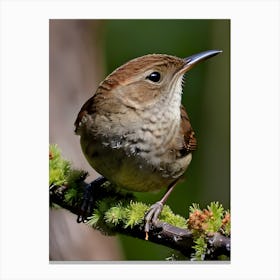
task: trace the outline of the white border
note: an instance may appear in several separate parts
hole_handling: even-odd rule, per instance
[[[142,279],[272,279],[279,279],[279,149],[279,1],[119,1],[10,1],[1,1],[1,194],[1,264],[1,279]],[[48,164],[46,160],[48,152],[48,18],[222,18],[231,19],[231,71],[231,156],[233,232],[232,260],[230,265],[154,265],[78,264],[56,265],[48,263],[48,208],[41,205],[47,205],[47,192],[42,190],[48,181],[47,174]]]

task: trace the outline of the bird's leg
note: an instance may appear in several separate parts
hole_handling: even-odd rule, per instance
[[[150,224],[155,225],[156,225],[159,216],[163,208],[163,206],[168,198],[170,194],[174,188],[177,182],[177,179],[176,181],[169,185],[166,192],[160,201],[159,201],[152,205],[145,215],[144,222],[145,220],[145,227],[146,237],[146,241],[148,238],[148,233],[150,229]]]
[[[81,206],[80,211],[80,213],[77,218],[77,222],[79,223],[83,222],[83,223],[87,221],[89,216],[93,214],[92,213],[94,205],[94,190],[96,187],[100,187],[101,185],[107,181],[107,179],[102,176],[99,177],[90,183],[85,185],[84,190]]]

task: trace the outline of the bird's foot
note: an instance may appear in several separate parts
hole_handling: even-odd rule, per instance
[[[90,216],[92,215],[94,207],[94,202],[95,204],[94,197],[94,190],[95,188],[101,186],[104,182],[108,181],[103,177],[101,176],[89,184],[85,185],[83,194],[82,201],[80,209],[80,212],[77,218],[77,222],[79,223],[83,222],[83,223],[87,222]]]
[[[85,185],[83,194],[82,201],[80,209],[80,212],[77,218],[77,222],[79,223],[83,222],[84,223],[88,221],[88,217],[92,214],[94,204],[94,200],[93,191],[94,188],[92,183]]]
[[[145,223],[145,231],[146,235],[145,239],[148,240],[148,233],[150,229],[151,225],[157,226],[158,218],[163,208],[163,203],[160,201],[158,201],[150,207],[150,208],[145,215],[144,219]]]

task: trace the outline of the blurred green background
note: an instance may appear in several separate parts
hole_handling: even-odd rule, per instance
[[[183,103],[189,115],[198,140],[198,150],[193,153],[193,160],[185,175],[185,180],[177,185],[167,202],[174,212],[187,217],[189,206],[193,203],[197,203],[203,208],[212,201],[218,201],[223,204],[226,209],[230,209],[230,20],[103,20],[102,25],[102,41],[105,59],[106,74],[110,73],[117,67],[135,57],[151,53],[161,53],[184,57],[209,49],[222,49],[223,53],[200,64],[187,73],[184,88]],[[143,241],[123,236],[119,236],[124,249],[125,258],[129,260],[163,260],[170,255],[170,249]],[[154,194],[137,194],[139,199],[150,203],[159,200],[165,191]]]

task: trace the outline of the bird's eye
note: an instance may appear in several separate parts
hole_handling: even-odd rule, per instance
[[[159,82],[161,78],[161,76],[159,72],[152,72],[151,74],[146,77],[146,79],[148,79],[153,82]]]

